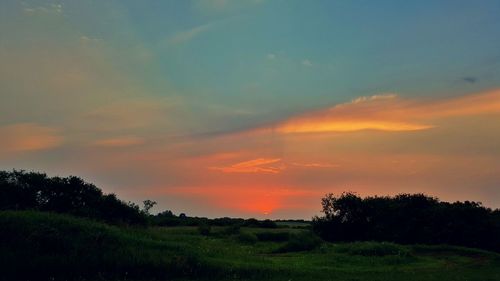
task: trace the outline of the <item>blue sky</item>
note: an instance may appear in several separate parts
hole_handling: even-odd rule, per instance
[[[499,205],[490,196],[497,195],[498,177],[493,175],[500,168],[497,130],[499,117],[496,107],[500,82],[500,1],[303,1],[259,0],[237,1],[222,0],[192,1],[32,1],[8,0],[0,2],[0,131],[10,136],[0,151],[0,169],[20,168],[42,170],[55,174],[78,174],[132,200],[162,194],[159,207],[185,211],[177,200],[187,189],[209,202],[193,212],[205,213],[215,205],[206,194],[197,191],[200,186],[217,186],[218,190],[247,181],[233,196],[243,196],[242,190],[272,186],[277,191],[271,196],[259,191],[252,193],[257,201],[284,193],[292,199],[272,209],[275,216],[307,216],[315,212],[314,204],[293,208],[289,201],[305,191],[315,205],[322,192],[342,189],[348,183],[364,194],[427,191],[452,199],[471,198]],[[400,161],[399,156],[410,164],[414,161],[443,161],[438,176],[434,175],[433,164],[422,164],[419,179],[399,179],[390,168],[365,163]],[[221,208],[211,215],[228,213],[241,216],[262,215],[262,210]],[[470,167],[449,164],[465,157],[466,152],[475,155],[466,159],[475,167],[487,166],[485,175]],[[458,184],[461,191],[455,193],[444,187]],[[469,180],[457,180],[453,173],[462,173]],[[187,198],[188,206],[196,199]],[[108,159],[121,159],[118,164]],[[407,183],[407,188],[397,189]]]

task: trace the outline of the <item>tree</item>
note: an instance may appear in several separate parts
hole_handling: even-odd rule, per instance
[[[146,223],[146,218],[135,204],[128,204],[119,199],[113,194],[105,194],[98,188],[94,185],[86,182],[82,179],[74,176],[66,177],[49,177],[43,173],[19,171],[15,170],[10,172],[4,171],[0,171],[0,210],[32,210],[56,212],[97,219],[112,223],[119,223],[142,224]]]
[[[158,203],[154,201],[147,199],[149,200],[144,200],[143,203],[144,204],[143,211],[145,214],[149,215],[150,213],[149,214],[150,209],[154,207],[154,206]]]
[[[391,197],[385,196],[381,197],[377,196],[362,198],[355,194],[347,192],[337,196],[328,193],[321,201],[324,216],[313,218],[312,228],[322,238],[329,241],[357,241],[361,240],[384,241],[400,243],[449,244],[500,251],[500,223],[499,210],[493,210],[483,207],[481,203],[468,201],[451,203],[439,201],[437,198],[428,196],[424,194],[402,194]]]

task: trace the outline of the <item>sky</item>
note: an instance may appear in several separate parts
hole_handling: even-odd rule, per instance
[[[493,208],[500,208],[500,12],[500,1],[425,0],[421,1],[329,1],[272,0],[140,1],[127,0],[51,1],[5,0],[0,2],[0,170],[20,169],[46,172],[50,176],[77,175],[124,200],[139,203],[148,198],[158,202],[153,211],[171,210],[175,213],[209,217],[308,218],[320,214],[322,197],[327,193],[356,192],[362,196],[425,193],[446,201],[473,200]]]

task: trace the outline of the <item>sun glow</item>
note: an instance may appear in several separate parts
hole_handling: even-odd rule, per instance
[[[294,203],[303,198],[320,195],[311,191],[272,186],[260,187],[241,186],[239,187],[185,187],[174,189],[168,193],[170,194],[181,195],[192,198],[201,198],[208,200],[208,204],[217,206],[219,208],[236,211],[242,215],[251,217],[254,216],[269,216],[278,211],[294,207],[301,207]]]

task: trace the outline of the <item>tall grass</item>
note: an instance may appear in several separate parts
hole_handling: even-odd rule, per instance
[[[165,241],[155,240],[132,229],[125,231],[119,228],[88,220],[57,214],[33,212],[0,212],[0,223],[2,227],[0,233],[0,263],[2,277],[12,280],[63,280],[81,278],[92,278],[97,277],[109,279],[136,278],[171,278],[181,276],[195,276],[210,269],[202,260],[196,252]]]

